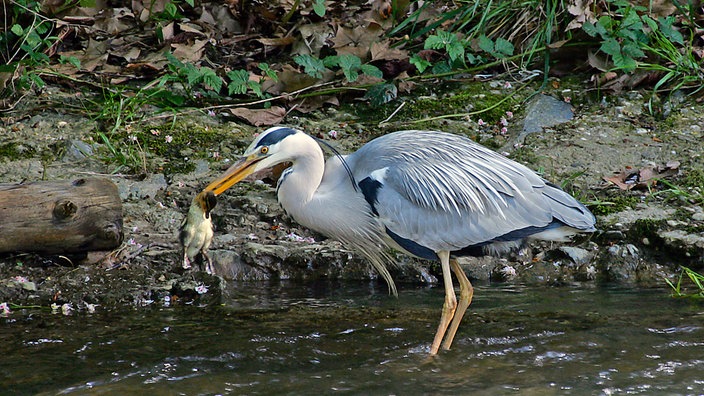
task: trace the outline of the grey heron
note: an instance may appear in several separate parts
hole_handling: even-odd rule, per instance
[[[341,242],[363,254],[385,279],[394,295],[396,288],[387,267],[393,260],[389,253],[389,247],[423,259],[438,260],[441,264],[445,295],[440,323],[430,348],[432,356],[441,348],[449,349],[462,318],[472,299],[473,287],[455,257],[466,255],[500,254],[519,247],[528,238],[566,242],[573,234],[595,231],[595,217],[584,205],[528,168],[465,137],[445,132],[412,130],[393,132],[370,141],[355,152],[346,156],[335,155],[326,160],[318,141],[301,131],[286,127],[273,127],[260,134],[245,151],[243,157],[199,194],[201,213],[209,212],[208,201],[203,194],[219,195],[252,173],[286,162],[291,163],[278,180],[277,197],[282,207],[297,223]],[[458,280],[460,292],[458,301],[452,281],[452,271]],[[200,214],[185,222],[204,222]],[[192,230],[206,232],[206,226],[192,226]]]

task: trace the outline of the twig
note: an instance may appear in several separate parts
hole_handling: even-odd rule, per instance
[[[379,123],[378,126],[379,127],[383,126],[385,124],[399,112],[406,104],[406,102],[404,101],[397,107],[391,115],[384,120]]]
[[[290,93],[285,93],[274,97],[261,99],[253,101],[239,103],[220,105],[209,106],[200,108],[193,108],[178,112],[178,115],[188,114],[198,112],[207,111],[249,106],[275,101],[281,99],[285,99],[289,97],[298,95],[304,92],[328,85],[334,84],[334,81],[330,82],[320,83],[294,91]],[[173,116],[173,114],[167,115],[159,115],[143,119],[146,121],[158,119]]]

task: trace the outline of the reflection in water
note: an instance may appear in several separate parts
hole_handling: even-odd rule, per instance
[[[119,313],[63,316],[40,313],[18,314],[0,320],[0,389],[18,394],[263,394],[331,392],[361,393],[506,394],[566,394],[655,393],[700,394],[704,388],[704,354],[704,308],[686,301],[669,299],[667,291],[599,288],[479,287],[451,351],[442,351],[435,359],[427,356],[443,297],[442,288],[424,289],[401,288],[398,299],[388,296],[384,288],[360,284],[289,285],[246,284],[234,286],[224,307],[165,307]]]

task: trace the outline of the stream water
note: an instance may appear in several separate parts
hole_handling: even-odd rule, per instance
[[[671,298],[666,289],[631,289],[600,287],[533,287],[480,285],[475,288],[475,298],[459,330],[452,349],[430,359],[427,354],[440,314],[444,294],[441,287],[423,288],[401,285],[398,299],[387,295],[384,287],[362,283],[329,284],[250,283],[233,285],[222,306],[208,307],[174,305],[165,307],[162,301],[142,310],[67,315],[17,311],[0,320],[0,394],[148,394],[152,395],[239,394],[519,394],[523,395],[578,394],[704,394],[704,305]]]

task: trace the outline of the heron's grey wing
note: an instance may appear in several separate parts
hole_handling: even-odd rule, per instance
[[[465,138],[445,133],[418,131],[403,131],[384,136],[372,142],[377,144],[358,150],[356,173],[365,196],[388,230],[399,236],[436,251],[445,250],[455,251],[493,241],[512,233],[519,240],[522,229],[527,234],[553,223],[553,206],[560,205],[559,199],[553,200],[543,195],[546,185],[540,177],[527,168]]]

